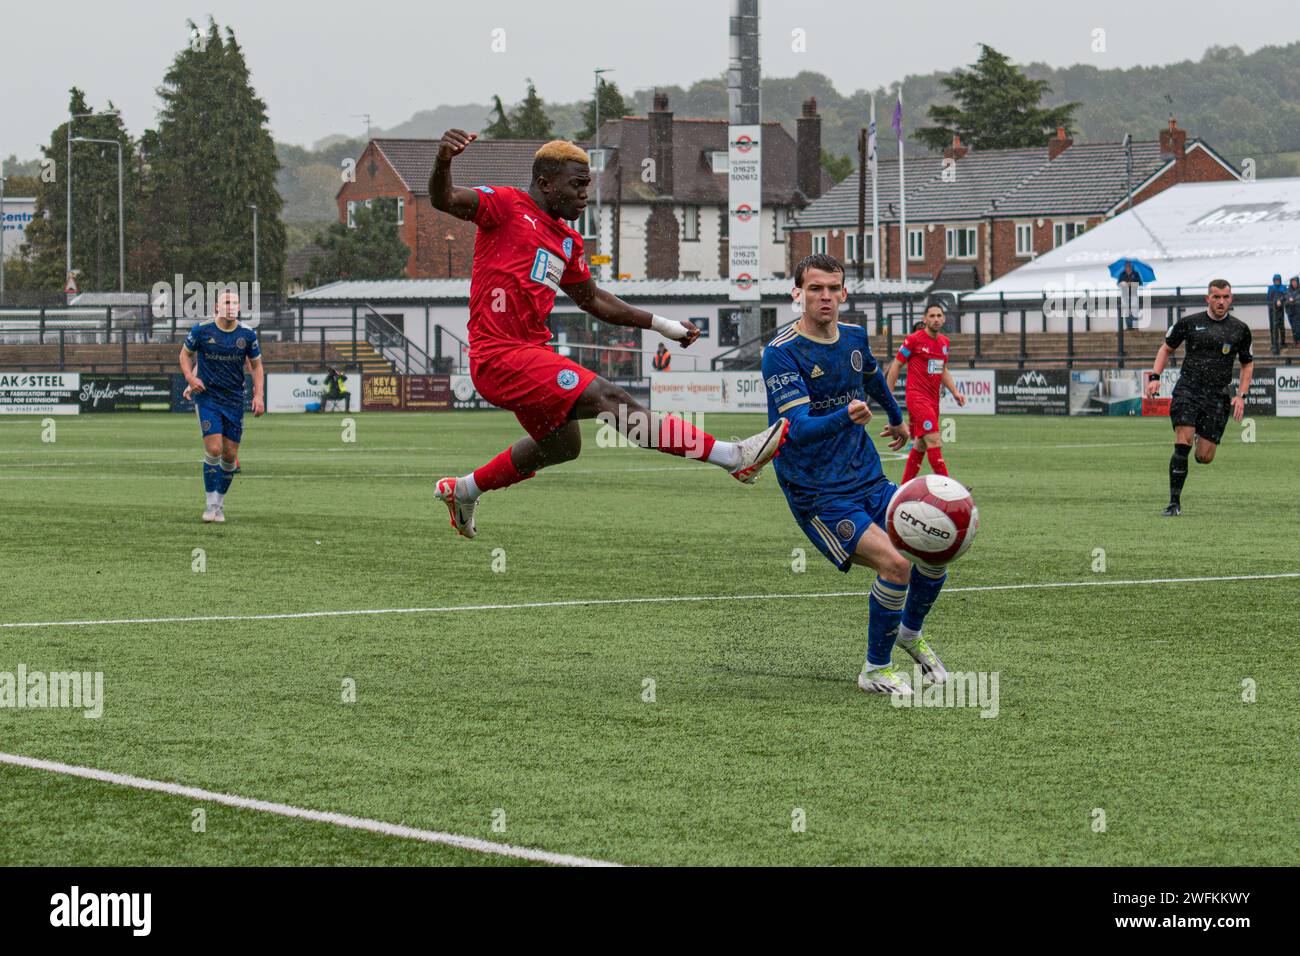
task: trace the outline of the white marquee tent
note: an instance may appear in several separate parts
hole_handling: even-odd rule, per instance
[[[1186,293],[1205,288],[1212,278],[1227,278],[1237,292],[1263,293],[1275,273],[1281,273],[1284,282],[1300,272],[1300,178],[1179,184],[1085,232],[1068,243],[1007,274],[964,298],[976,301],[1005,293],[1008,298],[1047,295],[1067,289],[1115,289],[1107,265],[1122,257],[1138,258],[1152,267],[1156,278],[1147,291],[1172,293],[1178,286]]]

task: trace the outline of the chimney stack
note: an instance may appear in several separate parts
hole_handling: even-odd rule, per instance
[[[1186,170],[1186,131],[1179,128],[1175,119],[1170,117],[1167,129],[1161,131],[1159,141],[1161,154],[1175,158],[1174,177],[1174,182],[1185,182]]]
[[[802,103],[802,114],[797,120],[796,153],[796,166],[797,188],[810,202],[821,196],[821,118],[817,111],[817,105],[815,97],[810,97]]]
[[[668,94],[656,91],[653,100],[653,108],[648,116],[649,150],[655,164],[656,180],[654,187],[659,195],[671,195],[673,191],[673,114],[669,108]]]
[[[1053,160],[1067,149],[1074,143],[1073,139],[1067,136],[1064,126],[1058,126],[1055,138],[1049,141],[1048,148],[1048,160]]]
[[[967,147],[963,146],[959,134],[954,134],[952,145],[944,150],[943,154],[945,159],[961,160],[968,152]]]

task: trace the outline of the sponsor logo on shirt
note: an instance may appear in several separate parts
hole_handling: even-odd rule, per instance
[[[940,375],[944,372],[945,359],[929,359],[927,365],[927,373],[931,375]]]
[[[536,220],[532,217],[527,214],[521,214],[524,219],[530,222],[535,231],[537,227]]]
[[[534,281],[544,284],[554,290],[559,291],[559,282],[563,274],[563,260],[546,249],[539,248],[536,252],[534,262],[530,271],[530,278]]]
[[[802,376],[797,372],[786,372],[777,374],[770,377],[765,380],[768,389],[772,391],[777,391],[785,386],[800,380]]]

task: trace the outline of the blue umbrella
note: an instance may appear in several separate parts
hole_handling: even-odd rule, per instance
[[[1151,266],[1140,260],[1127,258],[1121,258],[1110,264],[1108,268],[1111,276],[1117,279],[1124,270],[1125,262],[1130,262],[1144,285],[1155,280],[1155,273]]]

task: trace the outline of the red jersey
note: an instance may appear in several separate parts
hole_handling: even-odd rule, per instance
[[[480,354],[487,350],[525,345],[544,345],[552,336],[546,323],[561,285],[585,281],[591,276],[584,255],[581,234],[543,211],[526,191],[502,186],[477,186],[479,200],[474,219],[477,228],[471,281],[469,335],[471,351]]]
[[[949,349],[949,339],[943,335],[933,336],[924,328],[907,335],[897,355],[899,362],[905,362],[907,370],[906,387],[906,402],[909,408],[913,405],[937,410],[940,397],[941,378],[945,370]]]

